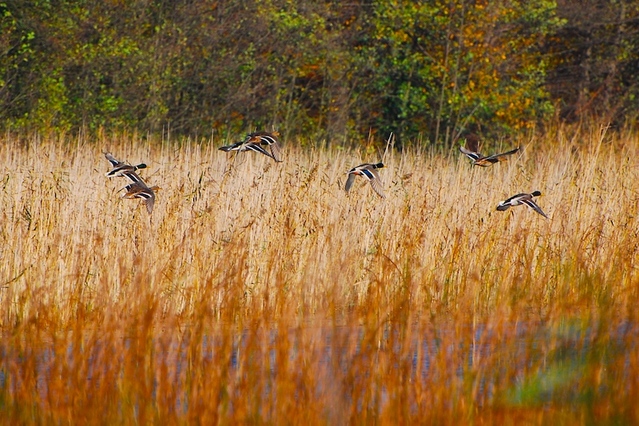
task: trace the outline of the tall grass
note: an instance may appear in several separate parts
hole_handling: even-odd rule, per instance
[[[20,140],[6,135],[1,142],[0,315],[0,423],[272,423],[277,424],[404,423],[534,423],[639,422],[638,271],[639,248],[637,206],[639,196],[638,135],[561,128],[549,135],[521,139],[522,154],[488,169],[474,168],[456,152],[445,155],[419,151],[389,152],[381,173],[387,197],[382,201],[363,180],[347,194],[342,190],[348,169],[365,161],[379,161],[379,156],[351,150],[286,148],[284,164],[249,152],[234,159],[217,150],[217,142],[170,144],[145,142],[132,135],[88,141],[69,138]],[[137,200],[122,199],[118,190],[126,183],[120,178],[108,179],[104,149],[118,158],[150,165],[141,173],[148,183],[161,186],[152,217]],[[549,220],[522,206],[498,213],[494,206],[512,194],[540,189],[539,203]]]

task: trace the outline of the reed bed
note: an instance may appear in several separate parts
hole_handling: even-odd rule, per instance
[[[283,164],[251,152],[233,157],[217,150],[220,141],[149,142],[134,135],[85,140],[71,137],[19,139],[6,134],[0,144],[0,196],[0,397],[1,423],[142,424],[240,423],[317,424],[610,423],[639,423],[638,255],[639,141],[637,134],[560,128],[545,136],[531,136],[511,143],[524,149],[509,161],[486,169],[474,167],[456,151],[444,154],[417,150],[387,151],[381,173],[387,198],[381,200],[362,179],[347,195],[343,190],[347,171],[356,164],[381,160],[378,153],[363,149],[285,147]],[[108,179],[103,149],[133,164],[144,161],[150,166],[140,173],[149,184],[161,186],[152,216],[137,200],[121,199],[122,178]],[[549,220],[522,206],[498,213],[495,205],[512,194],[540,190],[539,203]]]

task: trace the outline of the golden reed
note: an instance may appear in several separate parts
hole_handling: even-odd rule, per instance
[[[297,148],[283,140],[280,164],[265,156],[243,151],[236,158],[218,150],[219,141],[147,142],[134,135],[103,137],[88,142],[80,138],[20,139],[5,135],[0,144],[0,259],[0,423],[141,423],[406,424],[639,422],[639,349],[637,345],[638,264],[639,139],[635,133],[559,128],[550,135],[522,138],[494,148],[522,147],[508,161],[485,168],[474,167],[456,147],[443,154],[411,149],[386,153],[332,148]],[[144,162],[148,167],[137,172],[145,181],[161,186],[151,216],[140,201],[121,198],[122,178],[105,178],[110,168],[103,151],[134,164]],[[344,189],[348,172],[355,164],[384,161],[378,172],[386,198],[379,198],[365,179],[356,180],[348,193]],[[498,204],[512,194],[542,191],[535,200],[549,219],[525,207],[496,211]]]

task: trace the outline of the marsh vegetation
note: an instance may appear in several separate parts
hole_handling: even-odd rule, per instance
[[[282,163],[246,152],[234,158],[218,150],[219,141],[149,142],[132,135],[85,140],[81,138],[19,139],[5,134],[0,144],[0,221],[0,423],[224,423],[321,424],[496,423],[631,423],[639,421],[639,362],[637,310],[639,300],[638,137],[633,133],[558,128],[544,135],[508,141],[494,148],[523,147],[512,159],[489,168],[474,167],[456,150],[444,153],[416,149],[388,150],[380,173],[386,197],[382,200],[363,179],[345,193],[346,172],[357,164],[382,160],[375,149],[301,148],[285,142]],[[138,200],[121,199],[123,182],[108,178],[104,149],[134,164],[145,162],[149,167],[139,172],[149,184],[160,186],[152,216]],[[548,219],[523,206],[496,212],[496,204],[515,193],[542,191],[537,200]]]

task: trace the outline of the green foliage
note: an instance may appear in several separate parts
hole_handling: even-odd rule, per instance
[[[100,0],[64,1],[0,1],[0,126],[6,129],[57,130],[137,129],[149,133],[166,129],[183,134],[237,133],[260,128],[330,140],[362,139],[368,135],[383,141],[391,131],[404,140],[421,140],[450,145],[470,126],[494,134],[533,127],[553,115],[554,105],[549,94],[548,75],[565,63],[558,59],[560,52],[549,48],[569,19],[559,14],[555,0],[514,1],[510,0],[466,2],[462,0],[418,2],[405,0],[341,3],[298,0],[165,2],[157,0],[127,3]],[[638,41],[627,25],[617,34],[615,78],[632,75]],[[638,86],[627,81],[625,98],[632,104]],[[623,18],[636,15],[636,6],[624,6]],[[600,32],[614,33],[613,27],[603,26]]]
[[[365,58],[374,58],[375,71],[371,75],[372,91],[377,92],[381,101],[376,109],[380,111],[376,127],[413,137],[418,133],[425,133],[430,140],[448,142],[456,137],[467,125],[475,123],[510,130],[532,126],[551,110],[543,84],[545,73],[545,63],[539,60],[539,49],[544,38],[562,23],[554,17],[554,3],[542,1],[536,2],[478,2],[471,4],[462,1],[441,3],[433,2],[427,5],[405,1],[392,3],[382,2],[377,4],[372,18],[373,36],[365,42],[361,52]]]

